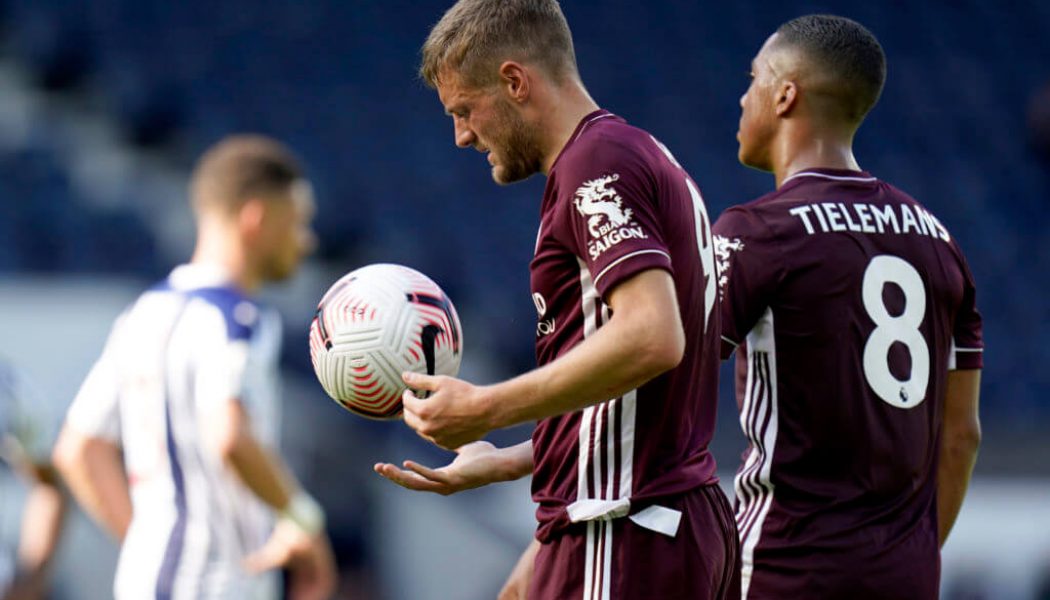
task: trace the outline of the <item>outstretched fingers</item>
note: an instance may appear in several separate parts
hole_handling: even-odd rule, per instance
[[[410,490],[440,493],[446,489],[446,484],[428,477],[418,471],[402,469],[388,463],[378,463],[373,467],[376,473],[400,486]],[[406,461],[406,466],[411,470],[413,466],[428,472],[434,472],[413,462],[409,467],[410,461]]]
[[[451,481],[447,472],[440,470],[430,468],[410,460],[407,460],[403,462],[405,468],[410,470],[422,477],[428,480],[448,485]]]

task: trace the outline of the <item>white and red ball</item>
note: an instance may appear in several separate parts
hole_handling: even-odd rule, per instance
[[[463,343],[460,322],[454,306],[438,285],[425,275],[407,267],[391,264],[374,264],[354,270],[337,281],[322,298],[310,328],[310,351],[315,373],[326,392],[347,410],[373,419],[393,419],[401,416],[404,385],[400,374],[406,371],[431,374],[455,376],[459,369]]]

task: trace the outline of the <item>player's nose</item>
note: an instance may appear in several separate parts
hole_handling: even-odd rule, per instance
[[[474,132],[472,130],[457,123],[455,127],[455,144],[461,148],[467,148],[473,145],[476,139]]]

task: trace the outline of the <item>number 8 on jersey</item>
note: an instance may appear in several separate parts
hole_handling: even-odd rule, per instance
[[[920,274],[911,264],[896,256],[882,255],[873,258],[865,271],[862,287],[863,304],[875,327],[865,345],[863,356],[864,373],[869,386],[884,401],[899,408],[914,408],[922,403],[926,395],[930,372],[930,352],[926,341],[919,330],[926,312],[926,293]],[[900,380],[891,372],[889,364],[889,350],[895,342],[905,344],[911,359],[911,374],[907,380]],[[883,301],[883,290],[886,283],[897,284],[904,294],[904,308],[900,315],[892,316]]]

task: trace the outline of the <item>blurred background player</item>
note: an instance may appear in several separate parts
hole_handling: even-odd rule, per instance
[[[421,74],[453,120],[456,145],[486,153],[493,179],[503,186],[541,172],[548,176],[531,273],[531,289],[538,314],[536,352],[540,368],[491,386],[475,386],[457,378],[404,375],[409,386],[431,392],[423,401],[405,392],[405,422],[423,437],[445,448],[459,448],[498,428],[538,420],[531,441],[499,450],[481,442],[462,449],[456,463],[439,473],[407,463],[408,471],[380,463],[377,472],[411,488],[450,492],[449,477],[465,487],[532,474],[539,527],[503,595],[539,598],[735,598],[738,566],[736,533],[727,500],[718,486],[714,460],[709,451],[717,404],[718,334],[713,246],[706,210],[696,184],[660,142],[594,103],[579,77],[569,27],[556,0],[461,0],[445,13],[424,44]]]
[[[4,600],[33,600],[45,598],[48,590],[47,580],[49,567],[55,554],[62,531],[67,501],[50,461],[50,446],[55,429],[51,420],[43,413],[47,407],[30,392],[25,380],[10,363],[0,358],[0,468],[9,468],[29,487],[20,512],[13,502],[10,489],[0,484],[0,556],[0,597]],[[7,529],[8,516],[21,512],[20,531],[16,533]]]
[[[852,152],[853,136],[882,91],[886,72],[884,52],[876,38],[856,21],[822,14],[791,19],[769,37],[751,64],[751,85],[740,101],[739,160],[746,165],[774,173],[777,190],[748,204],[727,209],[715,225],[723,283],[723,356],[738,351],[740,421],[750,446],[736,479],[738,525],[742,542],[744,598],[936,599],[939,587],[939,552],[962,505],[979,444],[978,396],[983,345],[981,319],[976,310],[974,282],[962,252],[941,222],[907,194],[861,170]]]
[[[275,366],[281,331],[277,315],[251,299],[262,285],[290,277],[314,244],[310,223],[315,208],[311,190],[292,154],[278,142],[261,136],[233,136],[213,146],[200,160],[192,176],[191,201],[197,221],[198,240],[192,260],[142,295],[116,322],[104,349],[69,410],[55,450],[55,461],[81,505],[123,545],[114,584],[116,598],[272,598],[278,594],[275,574],[250,575],[284,564],[290,569],[292,598],[324,598],[331,593],[335,575],[321,508],[297,483],[276,453],[279,409]]]

